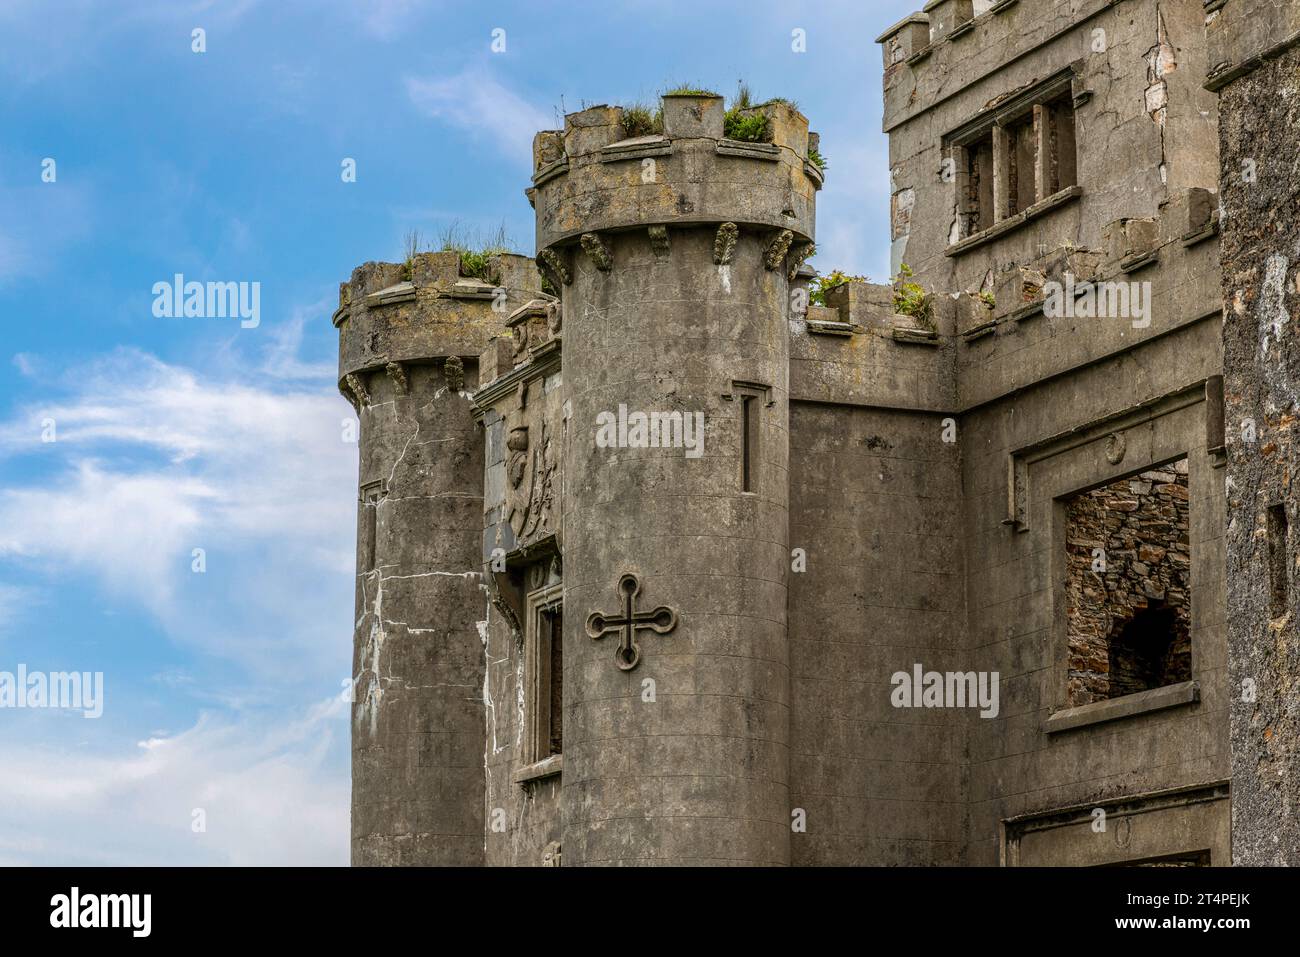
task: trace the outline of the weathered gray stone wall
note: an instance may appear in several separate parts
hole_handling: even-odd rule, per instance
[[[1000,821],[1078,805],[1089,806],[1155,791],[1216,783],[1227,777],[1222,494],[1223,473],[1208,449],[1204,379],[1219,369],[1216,322],[1202,321],[1151,343],[967,413],[962,419],[966,546],[973,559],[967,586],[971,667],[1001,673],[1001,714],[994,720],[974,719],[971,735],[969,864],[993,864],[999,860]],[[1103,713],[1070,730],[1054,730],[1049,718],[1070,708],[1065,501],[1080,491],[1137,473],[1185,455],[1189,465],[1192,677],[1199,687],[1199,700],[1106,719]],[[1125,847],[1111,842],[1102,858],[1125,860]],[[1166,820],[1177,822],[1184,811],[1174,807]]]
[[[1293,541],[1277,539],[1282,514],[1294,523],[1290,324],[1297,302],[1297,90],[1295,52],[1249,58],[1300,28],[1294,6],[1235,0],[1211,10],[1191,0],[1025,0],[976,5],[982,17],[959,23],[960,3],[942,0],[883,36],[896,254],[935,295],[929,320],[895,314],[891,289],[853,282],[802,315],[788,306],[812,232],[819,173],[809,166],[807,121],[785,104],[767,104],[773,144],[724,142],[719,97],[666,97],[663,134],[626,140],[618,108],[585,109],[533,143],[538,252],[563,300],[563,374],[545,324],[512,327],[513,347],[462,304],[433,323],[409,301],[343,311],[342,386],[362,404],[362,480],[402,494],[376,509],[376,571],[368,570],[369,532],[360,534],[354,832],[357,862],[546,863],[561,845],[565,864],[992,864],[1227,863],[1297,863],[1297,801]],[[1122,697],[1071,695],[1070,500],[1185,459],[1186,525],[1144,545],[1155,566],[1185,553],[1190,680]],[[1065,70],[1077,118],[1078,189],[993,235],[954,251],[954,187],[941,176],[945,135]],[[530,771],[521,754],[527,687],[519,618],[501,599],[551,549],[564,598],[564,766]],[[596,415],[627,410],[705,415],[703,455],[675,448],[600,448]],[[919,665],[927,671],[998,674],[999,709],[896,707],[891,677]],[[1045,315],[1046,284],[1069,276],[1143,287],[1147,315]],[[477,356],[483,352],[479,451],[458,465],[419,450],[428,438],[460,450],[467,411],[441,389],[440,355]],[[638,611],[673,608],[675,629],[638,632],[639,664],[620,669],[616,633],[592,639],[587,615],[620,613],[619,577],[639,576]],[[524,496],[509,438],[528,428],[530,469],[555,468],[556,498]],[[477,764],[417,745],[434,729],[477,737]],[[752,488],[742,488],[742,398],[758,397]],[[462,479],[485,535],[462,542],[457,499]],[[1230,469],[1224,469],[1217,383],[1225,354]],[[401,279],[383,265],[345,298],[352,303]],[[498,580],[489,569],[494,545],[512,553],[513,571]],[[413,637],[447,627],[445,659]],[[1217,239],[1218,150],[1224,154],[1222,250]],[[393,672],[365,684],[377,646]],[[1216,144],[1216,98],[1201,82],[1222,86],[1223,134]],[[416,531],[436,521],[455,531],[430,544]],[[395,397],[394,358],[411,394]],[[448,267],[430,260],[412,270],[418,278]],[[532,525],[544,499],[559,511]],[[1275,16],[1266,31],[1238,21]],[[1234,178],[1254,158],[1258,179]],[[487,486],[468,487],[476,463]]]
[[[807,571],[790,574],[791,742],[791,803],[806,812],[807,831],[791,835],[791,861],[798,865],[920,865],[961,863],[964,854],[965,726],[951,710],[892,707],[890,675],[922,663],[926,670],[949,671],[964,658],[965,559],[960,536],[961,489],[958,445],[944,441],[941,415],[798,402],[791,412],[791,547],[807,550]],[[904,360],[917,347],[889,346]]]
[[[808,121],[783,102],[760,106],[771,126],[772,143],[725,142],[720,96],[665,96],[662,135],[626,140],[619,108],[597,107],[566,117],[564,131],[542,132],[534,141],[538,255],[563,289],[564,375],[568,425],[563,504],[565,711],[562,804],[564,860],[576,864],[789,864],[790,858],[788,647],[786,629],[788,568],[789,289],[792,273],[809,253],[819,173],[808,164]],[[665,412],[703,420],[703,447],[603,447],[597,440],[600,414],[620,417]],[[620,661],[618,632],[594,639],[588,632],[589,615],[615,616],[626,608],[617,587],[625,574],[640,581],[636,612],[671,608],[677,624],[665,633],[638,630],[639,662]]]
[[[1247,865],[1300,865],[1300,764],[1295,743],[1300,732],[1300,641],[1297,637],[1297,501],[1293,483],[1300,457],[1295,439],[1300,358],[1294,339],[1300,296],[1300,47],[1276,48],[1300,32],[1300,10],[1294,5],[1237,2],[1227,3],[1212,26],[1213,60],[1224,71],[1247,69],[1220,90],[1222,177],[1222,278],[1224,299],[1225,394],[1228,447],[1228,603],[1231,706],[1233,853],[1235,863]],[[1267,51],[1273,58],[1250,62]]]
[[[528,595],[561,585],[562,564],[555,550],[563,475],[559,468],[565,441],[563,373],[559,365],[559,331],[553,306],[538,300],[511,316],[512,338],[492,341],[484,355],[485,385],[477,394],[486,441],[483,562],[495,598],[489,612],[485,646],[486,668],[483,696],[488,730],[485,755],[487,832],[486,857],[489,865],[536,866],[555,863],[563,835],[560,814],[561,766],[539,773],[536,764],[541,755],[530,754],[528,711],[533,707],[527,657]]]
[[[374,521],[374,565],[367,570],[367,555],[359,555],[359,600],[355,655],[353,857],[356,864],[470,864],[482,861],[483,817],[475,795],[482,787],[483,726],[480,699],[484,658],[474,621],[483,617],[486,601],[477,565],[482,464],[481,441],[464,390],[450,391],[436,366],[410,366],[408,395],[398,395],[385,372],[371,378],[371,404],[361,410],[361,485],[382,484],[376,504],[361,504],[361,522]]]
[[[1227,780],[1221,469],[1206,436],[1215,412],[1204,400],[1206,380],[1219,373],[1217,251],[1211,218],[1217,181],[1215,97],[1201,87],[1207,63],[1201,4],[1115,0],[1027,3],[1002,3],[965,26],[955,16],[960,4],[932,4],[928,25],[904,22],[884,35],[886,119],[893,177],[895,260],[910,263],[923,286],[944,293],[988,291],[992,303],[957,300],[952,358],[956,371],[951,407],[960,431],[960,535],[967,564],[964,635],[950,659],[956,669],[999,672],[1002,704],[996,719],[955,713],[967,741],[965,864],[1103,862],[1178,852],[1196,820],[1226,818],[1224,795],[1194,790]],[[1073,714],[1068,689],[1069,663],[1065,500],[1083,491],[1185,456],[1189,459],[1192,689],[1140,710]],[[1075,108],[1078,189],[1020,221],[954,250],[957,185],[942,178],[945,137],[1058,75]],[[1140,286],[1149,296],[1149,315],[1045,315],[1041,305],[1049,282],[1067,282],[1067,276]],[[1103,804],[1129,823],[1082,850],[1071,815]],[[1227,846],[1216,823],[1204,844],[1221,864]],[[1160,814],[1131,814],[1133,808],[1162,801]],[[1152,792],[1173,790],[1182,796],[1154,798]]]

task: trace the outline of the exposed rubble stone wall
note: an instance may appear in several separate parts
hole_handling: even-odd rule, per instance
[[[1147,471],[1082,494],[1067,503],[1067,594],[1069,653],[1069,701],[1073,707],[1191,679],[1188,462],[1184,459],[1160,469]]]

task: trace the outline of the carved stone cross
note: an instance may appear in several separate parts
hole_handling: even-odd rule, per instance
[[[622,575],[618,583],[618,592],[622,598],[623,612],[621,616],[611,618],[595,611],[587,618],[586,627],[588,635],[597,640],[610,633],[621,632],[622,638],[616,653],[616,661],[620,670],[631,671],[640,661],[640,650],[636,640],[636,629],[649,629],[658,634],[666,634],[675,628],[677,621],[676,611],[665,606],[659,606],[651,612],[636,612],[634,602],[640,591],[640,580],[632,573]]]

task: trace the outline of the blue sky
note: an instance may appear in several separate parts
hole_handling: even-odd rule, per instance
[[[744,78],[758,95],[794,98],[820,135],[830,169],[819,200],[817,265],[883,278],[888,274],[888,167],[881,126],[880,52],[873,38],[921,2],[605,2],[453,4],[399,0],[359,2],[4,0],[0,8],[0,301],[6,337],[0,351],[0,671],[103,671],[104,715],[93,721],[69,710],[0,709],[0,864],[347,864],[349,783],[347,707],[340,692],[350,670],[356,447],[342,438],[351,410],[334,388],[336,286],[363,260],[401,258],[403,236],[414,228],[431,240],[449,228],[486,235],[503,225],[520,251],[532,253],[532,214],[525,197],[532,134],[584,105],[648,100],[665,87],[687,82],[729,92]],[[189,280],[261,283],[260,325],[243,329],[236,318],[156,318],[151,288],[179,272]],[[807,53],[791,51],[792,30],[806,30]],[[206,53],[191,52],[193,29],[206,30]],[[342,182],[343,159],[356,160],[356,183]],[[193,549],[205,549],[206,572],[192,571]],[[505,30],[505,52],[489,49],[495,28]],[[54,182],[42,182],[45,159],[54,159]],[[194,809],[202,809],[207,829],[193,830]]]

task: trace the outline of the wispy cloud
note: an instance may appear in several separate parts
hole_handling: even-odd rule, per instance
[[[336,770],[347,738],[346,703],[335,697],[286,715],[242,714],[233,719],[205,714],[190,728],[174,735],[158,733],[132,746],[128,743],[96,749],[0,742],[0,865],[31,864],[76,865],[212,864],[219,865],[345,865],[348,859],[348,778]],[[196,810],[201,811],[205,830],[195,831]]]
[[[475,65],[451,77],[406,77],[406,89],[413,106],[425,115],[467,132],[476,137],[486,137],[504,154],[516,159],[529,160],[534,133],[554,125],[547,113],[537,108],[493,77],[485,67]]]
[[[315,324],[315,332],[328,327],[327,323],[332,313],[329,300],[322,299],[308,305],[294,307],[288,320],[270,327],[266,332],[270,340],[261,365],[262,372],[269,376],[280,379],[307,379],[331,381],[335,374],[336,367],[333,362],[304,362],[299,356],[304,344],[304,336],[309,322]]]
[[[0,457],[51,456],[50,469],[29,481],[0,490],[0,554],[56,576],[85,572],[154,615],[178,643],[237,661],[256,673],[321,677],[329,666],[345,670],[350,633],[356,446],[344,440],[343,424],[353,412],[336,393],[277,380],[260,384],[207,377],[138,351],[124,349],[87,367],[71,370],[61,398],[27,406],[0,425]],[[271,352],[282,373],[296,374],[307,368],[291,356],[292,323],[288,339]],[[190,568],[194,548],[205,550],[207,571],[197,576]],[[42,422],[53,419],[57,442],[41,443]]]

